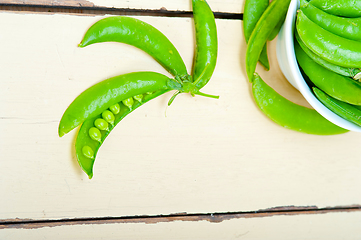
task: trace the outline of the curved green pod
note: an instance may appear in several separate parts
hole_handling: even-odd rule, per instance
[[[310,3],[311,3],[318,8],[322,9],[324,11],[334,15],[353,18],[354,17],[361,17],[361,1],[359,0],[311,0]]]
[[[162,74],[153,72],[135,72],[118,76],[105,80],[94,85],[83,92],[71,103],[64,113],[59,125],[59,135],[60,137],[67,133],[79,125],[87,119],[98,115],[111,106],[125,99],[147,92],[151,92],[172,89],[179,90],[181,86],[173,80]]]
[[[355,79],[360,75],[361,70],[359,69],[352,68],[348,68],[333,64],[325,60],[310,50],[302,41],[299,36],[297,32],[295,32],[295,37],[299,45],[308,56],[314,61],[318,64],[329,70],[341,75],[348,77],[351,77]]]
[[[338,74],[325,68],[318,64],[309,57],[297,43],[295,40],[295,52],[297,60],[300,66],[304,72],[313,84],[331,96],[342,101],[352,104],[357,105],[361,105],[361,83],[350,78]]]
[[[313,22],[317,24],[324,29],[337,35],[345,38],[357,41],[361,41],[361,17],[357,18],[352,18],[340,17],[323,11],[305,0],[302,0],[300,8],[305,15]]]
[[[118,42],[128,44],[136,47],[146,52],[162,65],[164,68],[174,76],[183,79],[188,79],[189,77],[185,64],[178,51],[165,35],[151,25],[140,20],[134,18],[122,16],[114,16],[99,20],[89,28],[79,46],[80,47],[84,47],[95,43],[106,42]]]
[[[212,11],[209,6],[205,0],[192,0],[194,22],[196,38],[196,47],[194,59],[193,70],[192,76],[196,86],[198,90],[205,86],[210,79],[214,71],[216,64],[217,59],[218,47],[217,30],[214,15]]]
[[[106,138],[118,123],[125,117],[139,107],[151,100],[169,91],[170,90],[161,90],[150,94],[144,93],[141,102],[135,100],[131,109],[120,102],[119,103],[120,108],[118,113],[114,115],[115,119],[113,124],[109,126],[108,130],[100,130],[101,134],[101,141],[96,141],[92,139],[89,135],[89,129],[94,127],[94,122],[102,116],[100,115],[95,116],[84,121],[80,128],[76,139],[75,146],[75,150],[77,159],[80,166],[90,179],[93,177],[93,168],[98,151],[102,144]],[[93,155],[88,154],[89,150]],[[86,152],[82,151],[85,147]]]
[[[330,32],[324,29],[312,21],[300,10],[297,15],[296,27],[298,35],[305,45],[315,53],[326,60],[334,64],[339,65],[344,67],[355,68],[361,68],[361,42],[356,41],[344,38]]]
[[[252,33],[248,42],[246,53],[246,70],[249,81],[252,82],[257,63],[264,45],[265,44],[277,25],[283,20],[287,12],[290,0],[273,0],[270,4],[261,17],[257,23]]]
[[[244,5],[243,18],[242,23],[243,21],[243,31],[245,38],[247,44],[249,39],[249,38],[257,23],[260,18],[269,5],[269,0],[246,0]],[[263,47],[262,51],[260,55],[259,61],[268,71],[270,67],[267,52],[267,42]]]
[[[330,122],[313,109],[307,108],[296,104],[288,100],[279,94],[264,82],[256,72],[252,84],[252,90],[253,96],[257,105],[263,113],[273,121],[283,127],[289,129],[309,134],[322,135],[331,135],[344,133],[348,131]]]
[[[319,89],[315,87],[312,88],[312,89],[317,98],[329,109],[336,114],[343,118],[360,126],[361,126],[361,110],[357,107],[331,97]]]

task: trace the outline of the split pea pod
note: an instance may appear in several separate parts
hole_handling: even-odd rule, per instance
[[[279,94],[264,82],[256,72],[252,84],[252,92],[256,103],[262,112],[271,119],[271,120],[285,128],[310,134],[323,135],[331,135],[344,133],[348,131],[333,124],[323,117],[316,111],[296,104],[288,100]]]
[[[138,99],[133,102],[132,108],[127,107],[121,102],[119,102],[119,111],[114,115],[114,119],[113,123],[106,129],[103,128],[99,129],[98,121],[103,119],[101,114],[86,120],[84,122],[81,126],[76,139],[75,146],[76,156],[79,164],[83,170],[89,177],[91,179],[93,176],[93,168],[95,161],[95,159],[99,149],[106,138],[110,133],[115,126],[125,117],[139,107],[151,100],[169,91],[170,90],[162,90],[151,93],[147,93],[136,95]],[[93,140],[93,139],[89,130],[95,127],[98,128],[101,134],[100,141]]]
[[[165,69],[173,75],[182,79],[188,79],[189,77],[185,64],[178,51],[165,35],[151,25],[140,20],[134,18],[122,16],[116,16],[112,17],[108,17],[100,20],[91,26],[86,33],[82,41],[78,46],[83,47],[96,43],[107,42],[118,42],[128,44],[136,47],[146,52],[162,65]]]
[[[311,0],[310,3],[311,3],[318,8],[322,9],[324,11],[334,15],[346,17],[361,17],[361,1],[359,0]]]
[[[356,125],[361,126],[361,110],[355,106],[346,103],[342,101],[340,101],[328,95],[319,89],[314,87],[313,91],[318,99],[329,109],[336,114],[345,119],[356,124]]]
[[[337,35],[345,38],[357,41],[361,41],[361,18],[349,18],[341,17],[327,13],[316,7],[310,3],[305,0],[301,0],[301,9],[304,14],[313,22],[317,24],[324,29]]]
[[[305,45],[315,53],[326,60],[334,64],[345,67],[354,68],[361,68],[361,42],[356,41],[344,38],[330,32],[324,29],[312,21],[300,10],[297,15],[296,27],[298,35]]]
[[[199,81],[194,84],[198,90],[205,86],[210,79],[214,71],[216,65],[218,48],[217,30],[214,15],[212,11],[209,6],[205,0],[192,0],[194,23],[195,27],[196,39],[196,49],[194,58],[193,71],[193,81]]]
[[[267,8],[269,4],[269,0],[246,0],[245,2],[243,14],[243,30],[246,42],[247,44],[249,39],[249,38],[257,23],[263,13]],[[267,52],[267,44],[265,44],[260,55],[259,61],[268,71],[270,67]]]
[[[173,80],[162,74],[153,72],[135,72],[118,76],[105,80],[94,85],[83,92],[71,103],[64,113],[59,125],[59,135],[60,137],[72,130],[86,120],[100,114],[109,107],[117,103],[134,96],[140,94],[147,92],[151,92],[171,89],[178,90],[181,86]]]
[[[249,39],[246,52],[246,70],[249,81],[251,82],[254,74],[259,57],[264,45],[271,34],[280,21],[283,21],[285,15],[286,15],[290,1],[291,0],[273,0],[270,4],[261,17],[257,23]]]
[[[318,55],[311,51],[302,41],[298,35],[295,31],[295,36],[298,44],[309,57],[318,64],[329,70],[339,74],[347,77],[351,77],[355,79],[359,79],[361,77],[360,74],[361,70],[359,69],[352,68],[348,68],[333,64],[325,60]]]
[[[336,73],[325,68],[318,64],[309,57],[298,44],[295,40],[295,52],[297,60],[300,66],[304,72],[314,85],[322,90],[331,96],[342,101],[352,104],[357,105],[361,105],[361,86],[360,82],[352,80],[351,78],[340,75]]]

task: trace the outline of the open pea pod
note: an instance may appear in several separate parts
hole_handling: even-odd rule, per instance
[[[88,118],[81,126],[77,136],[75,145],[76,155],[79,164],[83,170],[89,177],[91,179],[93,176],[93,167],[97,153],[102,144],[106,138],[118,123],[125,117],[139,107],[151,100],[169,91],[170,90],[160,90],[153,92],[145,93],[136,95],[131,98],[125,99],[128,101],[121,101],[118,103],[116,103],[118,107],[115,109],[109,108],[106,114],[100,114],[94,117]],[[95,128],[96,136],[92,130]]]
[[[94,85],[83,92],[70,104],[64,113],[59,124],[59,135],[60,137],[67,133],[85,121],[86,119],[94,117],[100,114],[111,106],[117,103],[134,96],[148,92],[152,92],[166,90],[180,90],[181,85],[175,81],[162,74],[153,72],[133,72],[108,79]]]

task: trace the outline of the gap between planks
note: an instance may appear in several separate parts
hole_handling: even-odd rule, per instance
[[[134,15],[148,16],[169,17],[192,17],[193,14],[192,11],[171,11],[164,8],[158,9],[138,9],[106,7],[88,6],[79,6],[49,5],[27,4],[0,3],[0,11],[4,11],[26,13],[46,13],[50,14],[59,13],[65,14],[88,15]],[[214,12],[214,17],[218,19],[243,20],[243,13]]]
[[[277,207],[255,211],[216,213],[198,213],[190,214],[184,213],[164,215],[127,216],[121,217],[107,217],[85,218],[47,219],[42,220],[22,219],[16,219],[0,220],[0,229],[8,229],[12,228],[21,229],[35,229],[47,227],[54,227],[68,225],[82,225],[103,224],[126,223],[139,223],[152,224],[177,221],[186,221],[190,222],[197,221],[208,221],[214,223],[219,223],[228,220],[245,218],[249,218],[272,217],[281,215],[286,216],[317,214],[337,213],[344,212],[361,212],[361,205],[351,205],[349,206],[330,207],[320,208],[315,206],[301,207],[293,206]]]

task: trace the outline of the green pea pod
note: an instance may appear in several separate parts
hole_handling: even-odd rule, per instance
[[[216,25],[213,13],[206,1],[202,0],[192,0],[194,23],[195,27],[196,39],[196,48],[193,67],[193,81],[198,81],[194,84],[199,90],[207,84],[211,77],[214,71],[216,65],[217,57],[218,46],[217,33]]]
[[[259,57],[264,45],[271,34],[280,21],[283,21],[288,9],[289,4],[291,0],[273,0],[270,4],[261,17],[257,23],[251,35],[247,46],[246,55],[246,71],[250,82],[252,82],[253,74],[254,74]]]
[[[311,3],[318,8],[322,9],[324,11],[334,15],[353,18],[351,17],[361,17],[361,1],[359,0],[311,0],[310,3]]]
[[[165,35],[151,25],[134,18],[122,16],[117,16],[113,17],[109,17],[98,21],[89,28],[79,46],[84,47],[95,43],[106,42],[118,42],[128,44],[136,47],[144,51],[150,55],[164,67],[169,72],[174,76],[178,77],[181,79],[188,79],[189,77],[186,67],[178,51]]]
[[[286,99],[280,95],[264,82],[256,72],[252,84],[252,92],[256,103],[262,112],[273,121],[283,127],[293,130],[305,133],[319,135],[331,135],[344,133],[349,131],[335,125],[327,120],[316,111],[296,104]]]
[[[246,0],[245,2],[243,14],[243,30],[246,42],[247,44],[249,39],[249,38],[257,23],[261,16],[268,6],[269,4],[269,0]],[[262,51],[260,55],[259,61],[268,71],[270,67],[267,52],[267,42],[263,47]]]
[[[342,67],[338,65],[333,64],[325,60],[316,54],[311,51],[302,41],[299,36],[297,32],[295,32],[295,36],[298,44],[309,57],[318,64],[329,70],[341,75],[348,77],[353,77],[351,78],[357,79],[360,74],[361,70],[359,69]]]
[[[297,60],[300,66],[304,72],[312,82],[316,86],[331,96],[339,100],[352,104],[357,105],[361,105],[361,85],[359,82],[355,81],[348,77],[343,76],[336,73],[325,68],[318,64],[309,57],[298,44],[295,40],[295,52]]]
[[[349,121],[354,123],[359,126],[361,126],[361,110],[356,107],[331,97],[319,89],[314,87],[313,91],[318,99],[328,108],[333,112],[343,118]]]
[[[75,150],[77,159],[80,166],[90,179],[93,177],[93,167],[96,157],[98,151],[104,141],[114,127],[125,117],[130,113],[147,102],[169,91],[170,90],[161,90],[155,92],[151,94],[143,94],[142,102],[135,102],[131,109],[123,104],[119,103],[120,107],[120,111],[115,115],[114,125],[110,126],[108,130],[101,130],[101,141],[94,141],[89,135],[89,130],[94,126],[94,122],[102,116],[99,115],[85,120],[81,126],[76,139],[75,146]]]
[[[100,114],[109,107],[126,99],[142,93],[149,92],[172,89],[179,90],[181,86],[173,80],[162,74],[153,72],[135,72],[122,75],[105,80],[92,86],[79,95],[69,106],[64,113],[59,125],[59,136],[62,136],[78,126],[88,118],[91,118]]]
[[[300,38],[305,45],[315,53],[326,60],[334,64],[350,68],[361,68],[361,42],[356,41],[344,38],[334,34],[324,29],[309,19],[307,17],[301,9],[297,15],[296,28]]]
[[[317,24],[324,29],[337,35],[345,38],[357,41],[361,41],[361,18],[348,18],[336,16],[325,12],[304,0],[301,0],[301,9],[304,14],[313,22]]]

